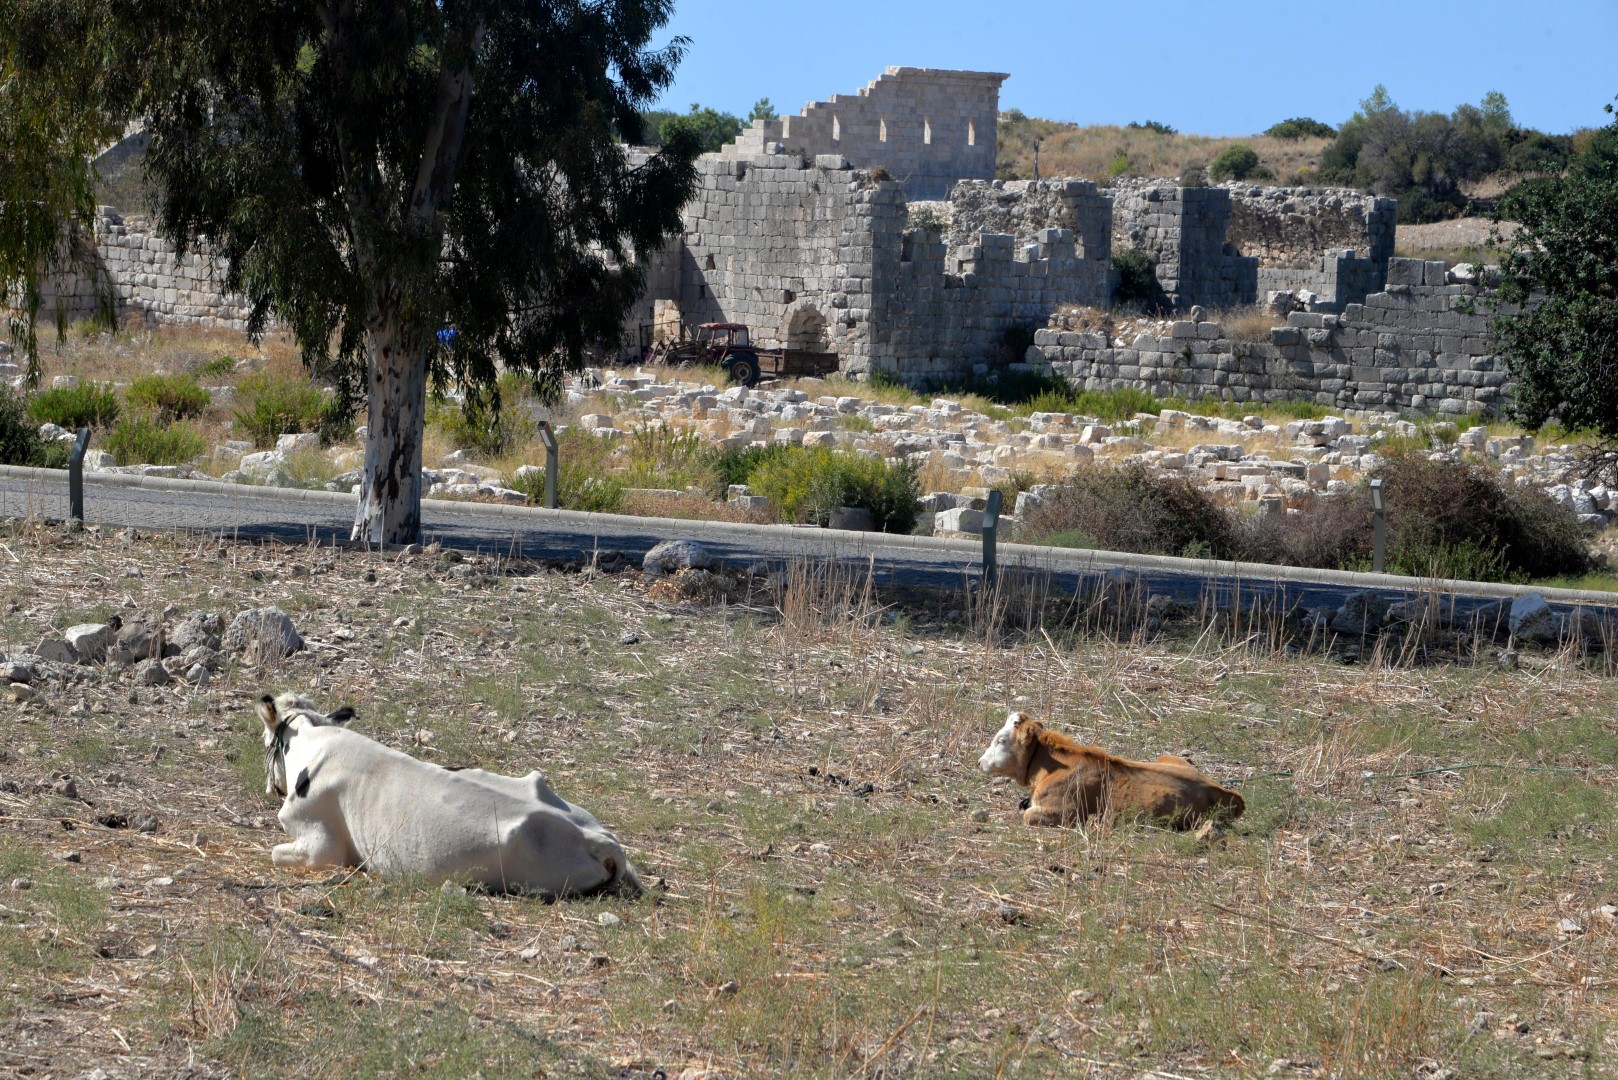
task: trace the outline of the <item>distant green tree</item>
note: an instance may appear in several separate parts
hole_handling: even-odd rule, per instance
[[[749,122],[760,120],[776,120],[780,114],[768,97],[762,97],[755,102],[750,111],[747,118]]]
[[[1273,125],[1262,133],[1267,136],[1287,140],[1297,140],[1305,138],[1331,138],[1335,136],[1336,129],[1325,123],[1309,118],[1298,117],[1284,120]]]
[[[727,143],[731,142],[742,132],[744,125],[741,119],[732,114],[725,113],[693,103],[688,114],[672,116],[661,123],[659,131],[660,144],[668,144],[682,135],[695,141],[703,152],[717,152]]]
[[[1511,119],[1506,100],[1497,91],[1486,95],[1481,105],[1461,105],[1451,114],[1399,110],[1383,86],[1378,86],[1349,120],[1345,122],[1323,154],[1320,175],[1325,182],[1342,183],[1398,198],[1400,222],[1417,223],[1444,219],[1463,212],[1469,203],[1461,184],[1488,176],[1502,167],[1510,143]]]
[[[1216,182],[1221,182],[1227,179],[1242,180],[1255,176],[1260,167],[1260,161],[1256,152],[1244,144],[1239,143],[1224,147],[1207,168],[1207,175]]]
[[[1485,94],[1479,106],[1483,126],[1498,133],[1503,133],[1515,128],[1515,124],[1505,95],[1499,91],[1491,90]]]
[[[1618,335],[1618,121],[1617,117],[1591,140],[1566,174],[1525,181],[1501,197],[1492,215],[1496,223],[1515,222],[1516,229],[1494,241],[1502,251],[1498,313],[1492,321],[1495,346],[1517,380],[1510,412],[1524,425],[1536,429],[1552,419],[1569,429],[1592,433],[1597,441],[1582,454],[1587,474],[1618,484]]]
[[[1130,129],[1149,131],[1161,135],[1173,135],[1178,133],[1173,126],[1153,120],[1142,122],[1129,122],[1126,126]]]

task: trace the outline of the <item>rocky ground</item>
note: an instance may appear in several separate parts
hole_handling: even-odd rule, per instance
[[[1466,428],[1449,421],[1414,423],[1390,413],[1291,421],[1255,413],[1236,420],[1169,409],[1113,423],[1071,413],[1037,412],[1025,418],[940,396],[925,404],[895,405],[862,395],[860,384],[811,378],[747,388],[689,381],[679,370],[592,371],[570,390],[554,419],[612,441],[645,426],[697,432],[718,446],[781,443],[831,447],[914,462],[925,494],[925,525],[941,533],[972,531],[987,488],[1014,485],[1022,490],[1013,512],[1020,513],[1049,484],[1086,462],[1137,463],[1187,477],[1227,503],[1266,513],[1294,511],[1360,480],[1380,462],[1378,451],[1392,444],[1456,460],[1464,455],[1489,464],[1518,485],[1538,486],[1587,523],[1604,527],[1613,520],[1614,491],[1578,476],[1571,444],[1538,444],[1533,437],[1483,425]],[[223,442],[210,460],[221,480],[301,486],[294,464],[299,455],[326,455],[318,483],[333,491],[356,486],[361,454],[353,445],[322,451],[316,435],[288,435],[271,451],[254,451],[248,443]],[[508,471],[480,463],[462,449],[432,460],[425,474],[429,495],[524,502],[529,497],[509,484],[538,468],[537,461]],[[208,477],[202,466],[142,466],[123,469],[153,475]],[[116,470],[109,454],[91,450],[88,468]],[[744,508],[763,511],[752,494],[739,488],[729,498]],[[46,434],[71,438],[56,428]]]
[[[531,564],[437,552],[365,553],[9,524],[0,541],[0,1072],[31,1077],[487,1075],[683,1077],[880,1075],[1414,1077],[1605,1075],[1616,1059],[1614,685],[1610,671],[1571,652],[1527,655],[1520,667],[1327,662],[1289,655],[1238,629],[1119,639],[1075,631],[1065,600],[1027,621],[1040,599],[875,594],[844,566],[803,564],[763,579]],[[290,688],[358,709],[357,730],[430,761],[520,773],[534,767],[618,832],[652,890],[642,901],[541,902],[375,878],[272,868],[276,800],[265,795],[256,696]],[[1245,795],[1247,814],[1206,840],[1146,827],[1031,830],[1018,821],[1018,789],[977,772],[975,759],[1011,705],[1131,757],[1180,752]]]

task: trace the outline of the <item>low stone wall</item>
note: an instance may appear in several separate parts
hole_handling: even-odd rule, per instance
[[[133,312],[148,322],[245,330],[250,308],[242,297],[225,294],[221,287],[222,267],[216,269],[207,251],[192,251],[179,258],[172,244],[158,236],[147,219],[133,215],[124,217],[111,207],[99,207],[95,232],[95,253],[79,259],[75,270],[46,283],[41,313],[53,317],[59,310],[69,321],[102,315],[102,297],[109,294],[115,301],[115,314],[121,322]]]
[[[1037,332],[1024,366],[1067,378],[1086,389],[1140,388],[1160,396],[1205,397],[1258,402],[1301,400],[1336,409],[1453,415],[1492,411],[1500,404],[1509,376],[1504,362],[1494,355],[1488,329],[1491,305],[1478,303],[1485,290],[1445,272],[1444,263],[1392,258],[1388,264],[1388,287],[1358,304],[1347,304],[1341,313],[1294,312],[1263,341],[1232,341],[1218,322],[1175,321],[1166,336],[1144,334],[1128,347],[1111,346],[1104,335],[1065,329],[1058,315],[1049,328]]]

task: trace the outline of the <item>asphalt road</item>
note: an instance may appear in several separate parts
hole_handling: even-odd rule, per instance
[[[734,566],[809,557],[871,569],[878,583],[951,588],[980,577],[982,549],[978,541],[845,532],[806,528],[644,518],[426,499],[423,504],[424,540],[464,551],[547,560],[581,559],[616,551],[637,562],[657,542],[670,539],[695,539]],[[84,517],[91,526],[193,531],[242,539],[271,539],[292,543],[347,541],[356,501],[346,494],[87,473]],[[1216,600],[1266,601],[1336,608],[1350,592],[1371,590],[1397,598],[1413,597],[1436,584],[1411,578],[1001,544],[1000,565],[1046,576],[1069,591],[1083,578],[1122,568],[1141,574],[1151,589],[1194,604],[1211,590]],[[0,466],[0,518],[64,519],[69,515],[66,473]],[[1537,590],[1559,610],[1594,607],[1618,624],[1618,595],[1443,581],[1437,585],[1459,612]]]

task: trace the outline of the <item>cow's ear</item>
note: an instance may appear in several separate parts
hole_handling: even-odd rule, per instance
[[[273,731],[279,724],[274,698],[267,694],[262,696],[255,706],[257,715],[261,720],[265,727]]]
[[[355,716],[355,712],[353,708],[348,706],[344,706],[327,715],[327,719],[330,723],[337,724],[346,724],[353,720]]]

